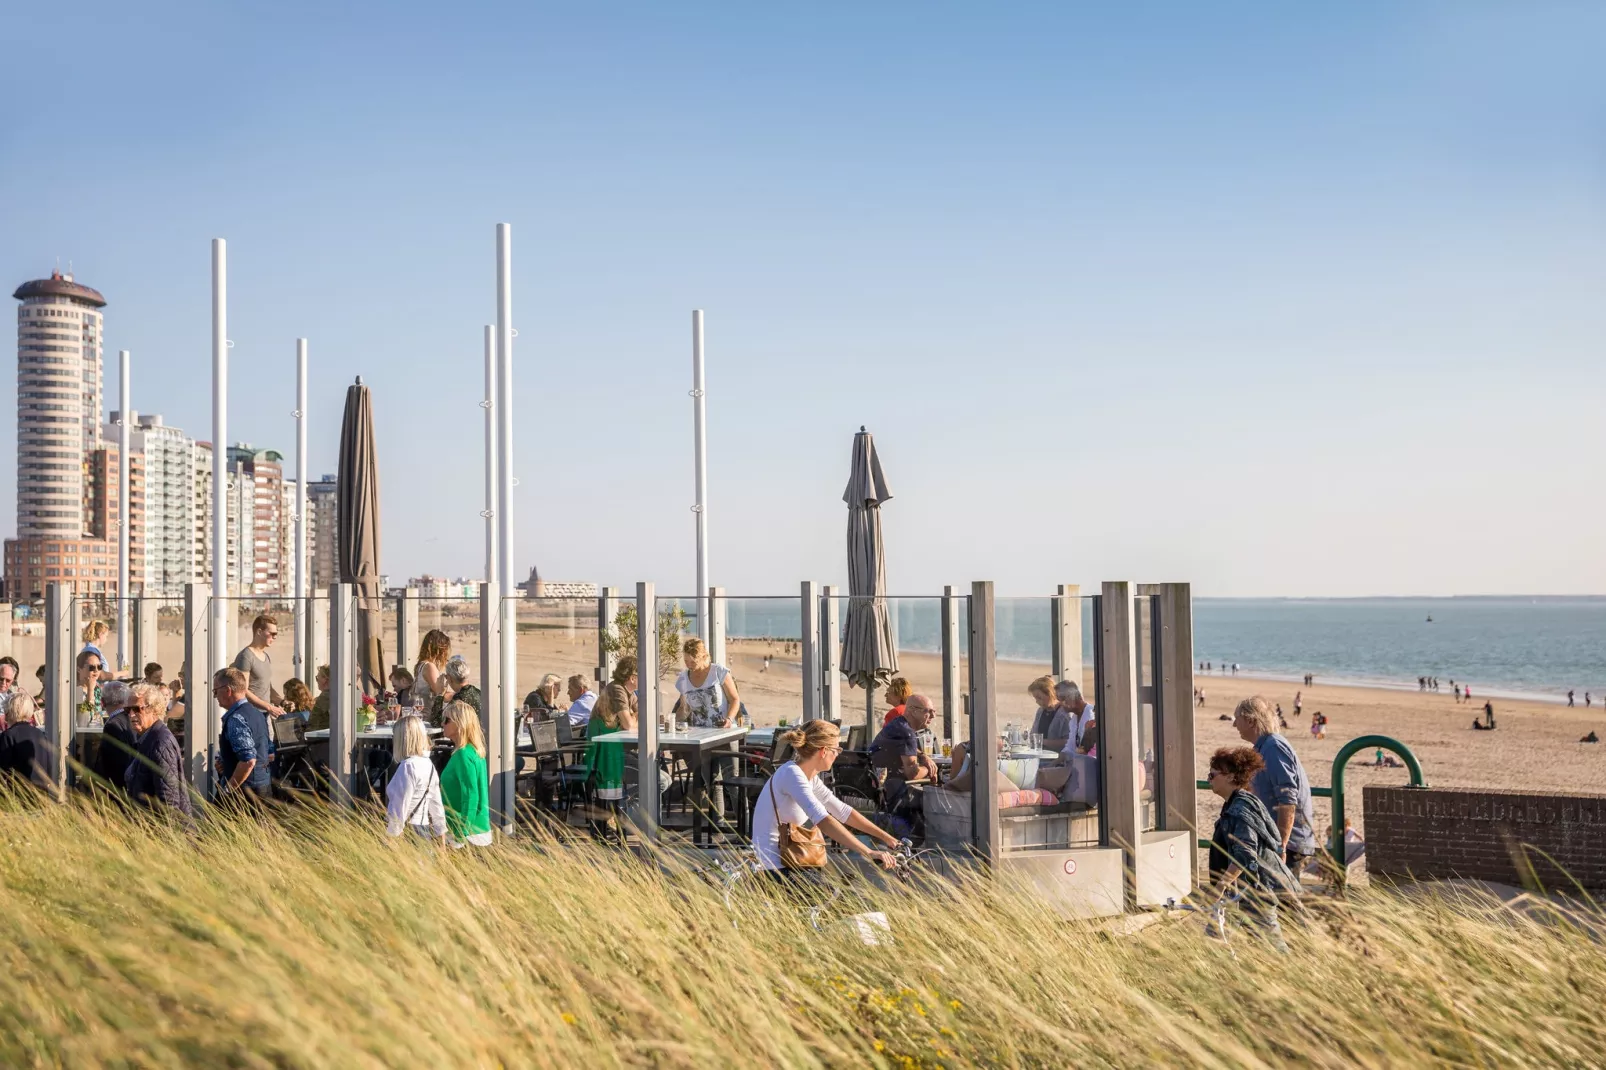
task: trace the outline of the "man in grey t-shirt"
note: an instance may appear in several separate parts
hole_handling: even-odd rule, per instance
[[[261,614],[253,621],[252,643],[241,650],[231,665],[247,676],[245,700],[271,717],[282,716],[283,710],[275,704],[272,683],[272,664],[268,649],[277,638],[278,628],[276,618],[269,614]]]

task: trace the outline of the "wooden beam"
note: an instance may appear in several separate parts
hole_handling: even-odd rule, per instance
[[[1160,812],[1161,829],[1188,830],[1196,835],[1198,819],[1193,687],[1194,677],[1190,583],[1169,583],[1160,585],[1157,626],[1159,659],[1155,674],[1161,739]],[[1198,851],[1190,854],[1193,886],[1200,886]]]
[[[1137,679],[1137,654],[1134,642],[1134,611],[1132,585],[1126,581],[1104,582],[1101,595],[1100,693],[1097,711],[1100,755],[1108,845],[1119,847],[1123,851],[1126,875],[1126,909],[1136,909],[1136,887],[1141,837],[1138,762],[1139,741]]]
[[[1001,828],[998,804],[996,660],[995,588],[990,580],[973,582],[969,608],[970,640],[969,658],[971,694],[973,790],[972,794],[973,840],[978,855],[995,868],[1001,856]]]

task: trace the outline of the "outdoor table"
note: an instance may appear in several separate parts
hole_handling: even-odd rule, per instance
[[[751,729],[744,727],[721,728],[689,728],[676,732],[659,732],[658,737],[659,751],[679,752],[690,756],[695,769],[700,793],[705,799],[712,779],[708,771],[714,758],[735,750],[734,746],[750,733]],[[632,747],[640,744],[636,730],[623,730],[595,736],[591,742],[610,742]],[[697,805],[693,813],[693,843],[697,843],[703,831],[703,808]]]
[[[393,738],[393,725],[384,725],[357,732],[355,736],[358,743],[390,742]],[[332,732],[328,729],[308,730],[303,737],[308,741],[328,741]],[[434,726],[427,726],[427,731],[431,737],[440,736],[442,729]]]

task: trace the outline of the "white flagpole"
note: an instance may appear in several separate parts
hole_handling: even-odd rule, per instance
[[[495,406],[497,429],[497,475],[500,491],[496,505],[498,569],[502,602],[500,671],[503,706],[493,723],[503,739],[498,749],[504,786],[512,784],[513,721],[509,713],[517,705],[517,617],[514,532],[512,498],[514,482],[512,471],[512,343],[514,331],[511,321],[511,226],[503,222],[496,226],[497,241],[496,355],[498,366]],[[493,800],[493,809],[502,810],[506,822],[512,823],[512,798]]]
[[[707,472],[706,449],[706,398],[704,368],[704,341],[703,310],[692,311],[693,361],[694,438],[696,541],[696,601],[699,632],[706,643],[713,643],[709,597]]]
[[[497,372],[496,327],[486,324],[484,331],[485,393],[481,404],[485,411],[485,507],[482,515],[485,519],[485,580],[489,583],[499,580],[498,544],[498,497],[500,492],[497,458],[498,443],[497,418]]]
[[[213,502],[212,593],[212,667],[227,665],[226,650],[229,637],[227,603],[227,385],[228,373],[226,240],[216,237],[212,243],[212,371]],[[196,696],[210,693],[210,681],[188,681]]]
[[[130,582],[131,536],[131,482],[130,351],[122,350],[119,354],[120,378],[119,437],[119,507],[117,629],[117,666],[119,670],[132,660],[132,644],[129,632],[131,587]],[[136,678],[140,675],[140,666],[134,666]]]
[[[308,371],[307,339],[301,338],[296,341],[297,397],[295,413],[296,425],[296,476],[294,553],[293,562],[294,672],[296,677],[304,681],[313,679],[306,661],[308,600],[311,595],[308,566],[308,528],[307,505],[308,461],[307,451]]]

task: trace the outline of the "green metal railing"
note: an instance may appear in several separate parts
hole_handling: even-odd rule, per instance
[[[1355,754],[1368,749],[1384,749],[1402,758],[1410,778],[1410,787],[1425,789],[1427,785],[1417,758],[1405,744],[1390,737],[1379,735],[1367,735],[1353,739],[1340,748],[1333,762],[1330,788],[1311,786],[1312,797],[1327,797],[1332,799],[1332,823],[1327,849],[1332,859],[1341,860],[1345,857],[1343,837],[1345,810],[1344,773],[1348,762]],[[1208,848],[1212,841],[1201,836],[1198,841],[1198,847]],[[1200,780],[1195,783],[1200,790],[1210,790],[1208,781]]]

